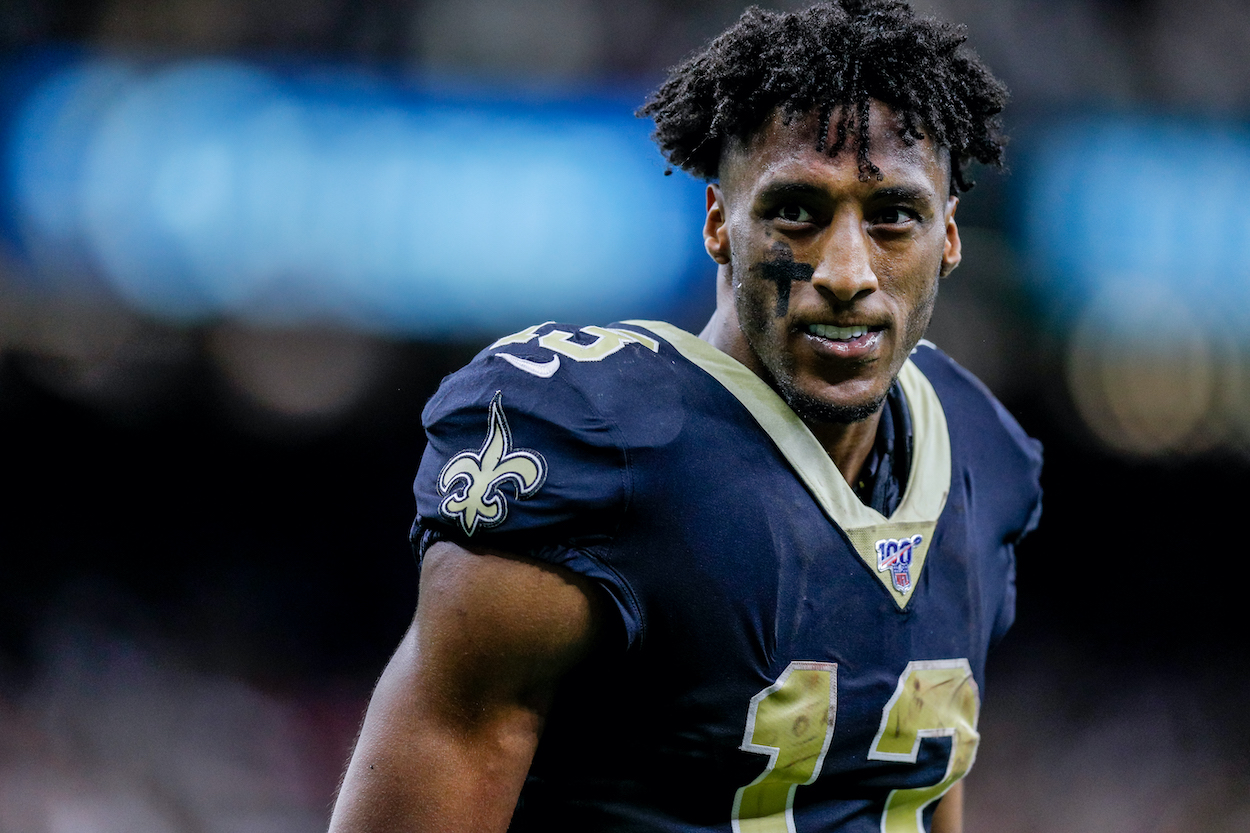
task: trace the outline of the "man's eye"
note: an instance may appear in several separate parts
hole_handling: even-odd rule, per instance
[[[797,204],[790,204],[782,206],[778,212],[780,218],[789,222],[804,223],[809,222],[813,219],[811,214],[804,208]]]
[[[883,210],[877,215],[876,222],[885,225],[896,225],[905,223],[915,217],[911,212],[902,208],[892,207]]]

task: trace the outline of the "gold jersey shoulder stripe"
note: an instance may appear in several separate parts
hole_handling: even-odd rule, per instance
[[[807,426],[776,392],[747,367],[705,341],[666,322],[636,320],[623,323],[644,328],[664,339],[686,358],[714,377],[746,407],[792,466],[827,516],[847,534],[858,554],[889,593],[900,610],[905,608],[923,569],[936,524],[949,496],[952,466],[948,428],[943,408],[931,383],[909,358],[898,376],[913,419],[914,442],[910,473],[900,505],[889,518],[861,502]],[[917,534],[923,539],[913,548],[909,588],[898,590],[889,569],[880,567],[876,545],[880,541],[909,539]]]

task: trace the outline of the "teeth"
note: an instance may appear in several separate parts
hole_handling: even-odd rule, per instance
[[[811,333],[820,337],[835,340],[847,340],[863,336],[868,332],[868,328],[864,326],[839,327],[825,324],[810,324],[807,329]]]

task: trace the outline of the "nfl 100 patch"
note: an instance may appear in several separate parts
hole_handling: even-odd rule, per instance
[[[917,535],[900,539],[889,538],[879,540],[874,544],[877,555],[877,568],[879,572],[890,571],[894,588],[905,595],[912,588],[911,568],[914,552],[923,540],[923,535]]]

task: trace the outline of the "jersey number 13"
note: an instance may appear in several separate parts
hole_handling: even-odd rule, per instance
[[[741,750],[769,756],[769,763],[759,777],[736,792],[732,815],[733,833],[796,833],[792,809],[796,788],[816,781],[833,735],[837,705],[837,663],[792,661],[775,683],[751,699]],[[866,756],[870,760],[915,763],[922,738],[949,737],[953,740],[945,777],[931,786],[890,791],[881,818],[881,833],[923,833],[923,809],[946,793],[971,768],[979,740],[976,729],[980,697],[967,659],[911,661],[902,673],[894,693],[884,706],[880,727]]]

